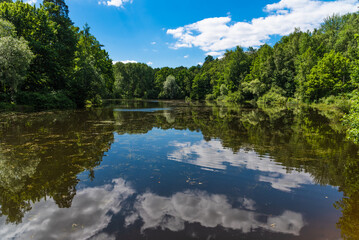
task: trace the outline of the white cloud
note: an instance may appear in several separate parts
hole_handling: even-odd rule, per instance
[[[128,3],[132,3],[134,1],[132,0],[110,0],[106,1],[99,1],[99,4],[107,5],[108,6],[123,7],[124,4],[130,2]]]
[[[156,45],[158,43],[154,41],[155,42],[151,42],[151,45]]]
[[[283,191],[288,192],[295,188],[299,188],[304,184],[312,184],[312,178],[309,173],[294,171],[288,172],[283,166],[275,162],[269,157],[261,157],[254,151],[247,151],[241,150],[237,153],[234,153],[229,149],[224,148],[219,140],[212,140],[208,142],[203,140],[195,143],[185,143],[173,142],[169,145],[177,147],[177,149],[168,155],[168,159],[175,161],[188,163],[202,167],[209,170],[213,169],[222,170],[226,170],[228,165],[235,167],[244,167],[251,170],[260,171],[259,178],[258,180],[262,182],[269,182],[273,188]]]
[[[133,60],[123,60],[125,61],[120,61],[125,64],[130,63],[139,63],[137,61]]]
[[[211,51],[213,52],[208,52],[204,55],[208,56],[208,55],[221,57],[222,56],[223,56],[225,52],[223,51],[215,52],[217,51]]]
[[[204,51],[209,52],[218,52],[238,46],[246,47],[263,45],[273,35],[286,35],[290,33],[297,27],[304,31],[313,29],[319,27],[322,22],[325,18],[334,14],[344,14],[357,11],[359,4],[357,0],[343,0],[329,1],[307,0],[281,0],[279,3],[269,4],[263,9],[269,16],[252,19],[250,22],[240,22],[232,23],[231,16],[213,18],[209,18],[184,26],[167,30],[167,34],[171,35],[178,41],[170,47],[176,49],[186,47],[198,47]]]
[[[154,63],[150,61],[146,63],[148,64],[146,65],[152,65]]]
[[[189,58],[189,55],[185,55],[184,57],[185,59]]]
[[[28,0],[26,1],[25,2],[32,5],[37,3],[37,0]]]

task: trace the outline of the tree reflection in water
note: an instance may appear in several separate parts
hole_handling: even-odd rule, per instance
[[[178,149],[168,154],[168,159],[193,164],[205,168],[223,170],[228,164],[235,167],[244,166],[248,169],[267,169],[266,172],[280,174],[280,177],[269,174],[262,176],[259,181],[270,183],[274,189],[287,192],[304,184],[314,183],[324,185],[337,186],[344,195],[343,199],[335,204],[343,213],[338,223],[344,238],[355,239],[359,237],[357,228],[359,216],[358,146],[345,140],[345,131],[339,121],[341,116],[335,112],[321,112],[314,109],[299,107],[291,109],[246,109],[233,106],[190,104],[179,102],[121,102],[115,109],[144,108],[154,108],[154,111],[113,111],[112,107],[87,111],[72,111],[24,114],[5,114],[1,116],[0,125],[0,195],[1,215],[6,216],[6,222],[20,224],[26,213],[40,205],[55,204],[61,208],[69,208],[75,204],[76,187],[79,182],[78,175],[87,170],[90,179],[94,179],[96,174],[95,168],[100,165],[104,155],[114,142],[114,134],[144,134],[154,128],[199,131],[203,134],[204,140],[196,143],[171,142],[172,146]],[[157,227],[175,230],[183,228],[184,222],[197,222],[209,227],[219,225],[230,228],[243,230],[258,227],[270,230],[271,218],[266,221],[258,221],[260,214],[248,209],[234,209],[226,200],[225,196],[201,192],[186,191],[176,193],[170,196],[162,196],[150,192],[137,196],[132,215],[127,216],[127,224],[131,224],[141,217],[143,224],[142,229]],[[285,211],[275,217],[279,229],[297,235],[304,224],[302,217],[293,212]],[[211,217],[213,222],[207,222],[203,215],[191,215],[195,210],[186,207],[194,205],[204,209],[205,205],[219,218]],[[161,201],[165,207],[153,211],[147,206]],[[237,224],[235,220],[242,218],[247,215],[247,220]],[[241,156],[249,156],[253,153],[257,158],[242,159]],[[297,219],[293,223],[285,220],[289,215],[291,219]],[[127,197],[136,190],[129,188]],[[227,221],[224,215],[228,213],[232,214]],[[85,189],[76,194],[85,194]],[[217,200],[222,203],[217,206]],[[187,201],[194,204],[185,204]]]

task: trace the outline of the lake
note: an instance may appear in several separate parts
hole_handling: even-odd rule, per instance
[[[103,108],[88,110],[57,111],[34,113],[8,113],[0,115],[0,239],[206,239],[339,239],[344,238],[359,239],[359,198],[358,194],[359,180],[358,146],[346,140],[344,127],[340,123],[341,115],[334,110],[320,111],[308,107],[276,108],[243,108],[204,103],[189,103],[178,101],[111,101]]]

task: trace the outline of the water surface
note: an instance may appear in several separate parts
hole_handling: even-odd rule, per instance
[[[117,101],[101,109],[75,111],[62,111],[22,114],[3,114],[0,118],[0,239],[323,239],[358,238],[358,214],[358,146],[345,140],[345,130],[339,121],[341,116],[334,111],[322,112],[308,108],[257,109],[178,102]]]

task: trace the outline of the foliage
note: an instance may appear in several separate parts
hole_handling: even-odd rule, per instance
[[[16,100],[17,104],[23,105],[27,105],[32,106],[35,110],[58,109],[65,109],[74,108],[75,106],[74,102],[71,101],[64,92],[58,91],[60,92],[43,92],[45,93],[37,92],[19,92],[16,96]]]
[[[154,88],[154,75],[155,71],[149,66],[145,64],[141,63],[130,63],[126,64],[119,62],[113,66],[114,70],[114,78],[115,80],[113,92],[116,98],[157,98],[158,94]],[[158,88],[162,90],[162,87]]]
[[[102,49],[102,45],[97,41],[95,37],[90,34],[90,28],[86,25],[83,30],[79,32],[79,38],[77,46],[77,50],[75,53],[75,61],[74,76],[70,80],[68,85],[69,87],[71,99],[74,99],[77,106],[83,107],[86,100],[94,99],[98,93],[101,97],[107,97],[111,95],[114,82],[112,68],[112,63],[106,51]]]
[[[258,103],[268,105],[282,105],[286,103],[285,91],[279,87],[275,86],[274,85],[271,89],[258,99]]]
[[[16,46],[21,47],[17,51],[25,51],[25,42],[28,46],[27,56],[34,56],[26,75],[24,70],[28,67],[30,57],[22,57],[18,54],[14,55],[14,61],[6,60],[6,64],[14,66],[11,76],[22,76],[21,81],[19,77],[14,78],[7,75],[2,77],[2,85],[0,89],[0,93],[5,93],[9,91],[16,92],[17,89],[26,92],[43,94],[62,91],[79,107],[84,106],[86,100],[93,100],[95,96],[108,97],[112,96],[114,81],[112,63],[106,51],[102,49],[102,45],[89,32],[88,26],[82,31],[75,27],[68,15],[69,11],[64,0],[46,0],[39,7],[25,3],[21,1],[0,3],[0,19],[5,19],[15,26],[14,30],[6,21],[0,20],[0,35],[9,34],[18,39],[13,41],[2,39],[2,46],[6,45],[5,50],[9,52]],[[5,56],[5,52],[0,55]],[[16,55],[19,60],[15,60]]]
[[[346,124],[349,128],[347,134],[348,132],[348,138],[352,140],[357,143],[359,143],[359,95],[357,92],[352,99],[351,110],[350,108],[350,113],[345,116],[344,119],[344,124]]]
[[[15,37],[16,35],[15,26],[10,22],[0,18],[0,38],[3,37],[9,37],[7,36]]]
[[[14,26],[10,23],[6,21],[0,19],[0,81],[1,87],[4,93],[8,93],[11,95],[11,99],[14,100],[14,95],[18,89],[25,77],[31,61],[34,57],[33,54],[29,48],[27,42],[23,38],[17,39],[15,33]]]
[[[231,92],[227,95],[228,96],[224,98],[225,100],[225,101],[229,102],[238,103],[242,103],[244,100],[244,98],[241,92],[239,91],[235,91],[237,92]]]
[[[174,76],[173,75],[169,75],[163,85],[163,92],[161,92],[159,96],[160,98],[173,99],[179,98],[181,96],[181,92],[176,82],[176,80]]]
[[[341,53],[335,53],[333,50],[329,53],[325,54],[323,58],[312,69],[310,74],[309,74],[307,82],[304,83],[305,92],[307,99],[314,100],[331,95],[337,95],[341,93],[350,91],[353,88],[351,84],[349,71],[350,67],[350,60],[342,55]]]

